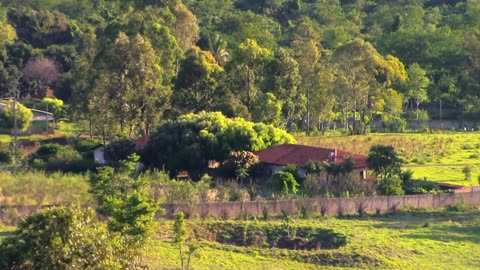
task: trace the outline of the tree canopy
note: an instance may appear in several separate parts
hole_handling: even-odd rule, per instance
[[[295,142],[294,137],[286,132],[271,125],[250,122],[242,118],[228,118],[219,112],[201,112],[197,114],[188,114],[180,117],[176,120],[168,122],[160,126],[152,136],[142,154],[142,159],[146,164],[159,168],[163,168],[175,175],[179,171],[188,171],[194,179],[201,177],[202,169],[206,168],[209,160],[215,160],[220,162],[226,159],[231,151],[257,151],[278,144]]]
[[[454,1],[309,1],[287,0],[263,1],[239,0],[168,0],[142,0],[20,1],[4,0],[0,9],[0,96],[10,96],[13,92],[21,99],[62,98],[70,118],[90,121],[90,133],[109,139],[147,135],[163,123],[189,112],[219,111],[230,117],[239,117],[292,130],[312,131],[325,128],[333,121],[342,123],[345,129],[358,133],[367,132],[373,119],[396,120],[425,111],[433,117],[465,120],[477,118],[480,111],[480,44],[478,0]]]

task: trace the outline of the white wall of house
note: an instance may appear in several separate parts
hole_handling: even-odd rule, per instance
[[[95,163],[101,165],[105,165],[106,163],[104,152],[105,148],[102,146],[94,149],[94,159]]]

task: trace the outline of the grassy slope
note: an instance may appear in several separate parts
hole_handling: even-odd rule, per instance
[[[458,212],[440,210],[425,212],[420,211],[400,213],[390,216],[359,218],[315,218],[304,220],[297,220],[296,224],[300,226],[307,226],[329,228],[347,235],[348,242],[347,246],[334,250],[312,251],[289,251],[278,249],[258,249],[239,247],[208,242],[200,242],[202,246],[198,256],[194,257],[191,264],[195,270],[226,269],[252,270],[257,269],[277,270],[292,269],[347,269],[365,269],[480,269],[480,208],[473,208]],[[179,269],[179,259],[177,246],[172,242],[172,221],[161,221],[158,235],[150,243],[145,253],[145,260],[152,269]],[[334,260],[341,260],[343,264],[336,264],[324,265],[302,262],[300,256],[327,256]],[[0,242],[13,228],[0,225]],[[193,220],[192,225],[201,226],[201,222]],[[281,221],[268,221],[275,224],[281,225]],[[357,258],[367,258],[359,262]],[[266,222],[264,221],[246,221],[250,222]]]
[[[299,137],[298,141],[305,144],[342,149],[348,151],[363,154],[367,154],[371,145],[376,144],[392,145],[406,160],[408,169],[414,171],[414,177],[421,180],[425,177],[430,180],[446,182],[467,185],[477,184],[477,177],[480,176],[480,133],[476,132],[461,132],[459,133],[435,134],[373,134],[365,136],[339,136]],[[466,166],[471,166],[472,170],[472,179],[466,181],[462,169]]]
[[[388,217],[373,217],[362,219],[354,218],[350,219],[324,218],[297,221],[297,225],[305,225],[326,228],[330,228],[348,235],[348,245],[337,250],[311,252],[305,251],[263,250],[238,247],[208,243],[203,243],[200,258],[195,258],[191,261],[195,269],[300,269],[340,269],[341,267],[307,264],[293,260],[302,255],[329,254],[334,258],[340,258],[344,256],[351,258],[365,257],[368,261],[353,263],[352,268],[367,269],[377,268],[384,269],[480,269],[480,263],[480,208],[468,210],[464,212],[439,211],[433,212],[407,212]],[[152,269],[177,269],[179,263],[178,252],[171,240],[171,232],[167,232],[172,223],[168,222],[162,226],[161,240],[153,241],[147,253],[149,263]]]

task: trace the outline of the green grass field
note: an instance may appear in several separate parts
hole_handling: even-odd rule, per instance
[[[458,212],[445,210],[429,211],[404,212],[389,216],[358,218],[315,218],[295,221],[298,226],[308,226],[332,229],[347,235],[347,246],[334,250],[308,251],[299,251],[276,249],[259,249],[217,244],[205,241],[200,242],[202,247],[198,256],[192,259],[192,264],[196,270],[209,269],[322,269],[340,269],[344,268],[355,269],[480,269],[480,209],[476,208]],[[161,226],[161,232],[148,248],[146,259],[152,269],[179,269],[179,260],[178,249],[172,241],[171,222],[166,220]],[[316,258],[323,258],[323,264],[305,262]],[[192,222],[198,226],[201,222]],[[246,221],[250,222],[266,222],[264,221]]]
[[[340,248],[328,250],[310,251],[289,250],[274,248],[255,248],[221,244],[200,239],[193,240],[201,247],[191,261],[192,270],[233,269],[243,270],[260,269],[282,270],[287,269],[426,269],[480,269],[480,208],[470,208],[458,207],[450,210],[412,210],[389,215],[379,216],[333,218],[315,217],[308,219],[294,219],[294,226],[330,229],[347,236],[347,245]],[[161,220],[156,235],[149,242],[144,254],[144,262],[149,265],[149,269],[179,269],[180,259],[177,245],[173,241],[173,220]],[[270,226],[283,226],[283,221],[269,221],[252,220],[234,222],[239,225],[261,225],[266,222]],[[0,240],[9,235],[14,228],[0,225]],[[189,221],[189,228],[202,226],[202,220]]]
[[[331,136],[299,137],[298,142],[305,144],[340,149],[361,154],[367,154],[371,145],[378,144],[390,145],[394,146],[397,152],[405,159],[407,164],[406,168],[413,170],[415,179],[424,179],[425,176],[428,180],[445,182],[469,186],[478,184],[477,178],[480,176],[480,133],[476,132],[459,132],[455,133],[435,134],[412,134],[408,133],[394,134],[373,134],[362,136]],[[472,178],[467,180],[461,170],[466,166],[472,167]]]

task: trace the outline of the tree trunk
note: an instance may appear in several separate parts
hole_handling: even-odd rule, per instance
[[[442,129],[443,127],[443,118],[442,105],[442,101],[440,98],[439,102],[440,104],[439,108],[440,112],[440,123]]]
[[[308,87],[307,90],[307,134],[310,134],[310,87]]]
[[[417,100],[416,103],[416,119],[418,122],[419,118],[419,104],[420,104]]]
[[[247,87],[247,108],[250,113],[251,107],[251,88],[250,73],[250,69],[247,65],[246,85]]]

